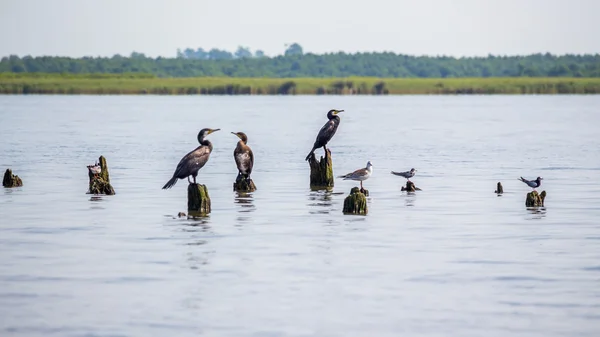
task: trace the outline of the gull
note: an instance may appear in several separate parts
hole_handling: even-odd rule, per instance
[[[525,179],[522,177],[519,178],[521,179],[518,179],[526,184],[534,190],[536,188],[541,186],[541,181],[544,178],[538,177],[534,180],[529,180]]]
[[[410,171],[401,172],[397,172],[391,171],[391,175],[392,174],[404,177],[405,178],[409,181],[410,181],[410,178],[414,176],[416,171],[413,167]]]
[[[339,176],[339,178],[343,178],[345,180],[351,180],[360,181],[360,186],[362,191],[363,187],[362,182],[370,177],[373,171],[371,161],[368,161],[366,167],[364,168],[359,169],[351,173],[346,174],[342,176]]]

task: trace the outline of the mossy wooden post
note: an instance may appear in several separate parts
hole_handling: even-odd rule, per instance
[[[526,207],[542,207],[544,206],[544,202],[546,195],[546,191],[542,191],[539,195],[537,191],[533,191],[529,193],[528,193],[526,197]]]
[[[89,184],[89,189],[88,194],[97,194],[114,195],[116,190],[111,186],[108,168],[106,160],[102,155],[99,158],[100,173],[98,174],[93,173],[91,169],[88,166]]]
[[[256,191],[256,187],[254,183],[251,178],[244,178],[242,174],[238,174],[236,180],[233,184],[233,190],[239,192],[252,192]]]
[[[23,183],[21,179],[17,175],[13,175],[11,169],[7,169],[5,172],[3,179],[3,186],[6,188],[18,187],[23,186]]]
[[[334,186],[334,179],[332,161],[331,153],[329,149],[326,148],[325,157],[321,157],[318,162],[314,153],[313,152],[309,158],[310,171],[310,183],[311,187],[315,187],[330,188]]]
[[[207,187],[204,185],[191,183],[188,187],[188,217],[203,217],[207,215],[211,212],[211,201],[209,196]]]
[[[495,193],[499,194],[503,194],[503,187],[500,181],[499,183],[498,181],[497,186],[497,190],[496,188]]]
[[[350,192],[350,194],[346,197],[344,201],[343,212],[345,214],[353,214],[366,215],[368,212],[367,202],[366,195],[362,193],[359,187],[353,187]],[[368,193],[368,191],[365,192]]]
[[[403,186],[401,189],[401,191],[413,192],[417,191],[421,191],[421,189],[417,187],[416,187],[414,183],[410,181],[407,181],[406,186]]]

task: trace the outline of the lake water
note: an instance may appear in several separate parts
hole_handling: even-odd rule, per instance
[[[316,97],[0,96],[0,170],[10,168],[24,180],[24,187],[0,190],[0,335],[5,336],[542,336],[598,336],[600,325],[600,96],[482,96]],[[339,130],[331,142],[335,176],[350,172],[372,161],[375,173],[364,185],[370,191],[368,216],[342,215],[343,199],[357,182],[336,180],[333,194],[309,190],[309,166],[304,160],[330,108],[345,109]],[[205,219],[176,218],[178,211],[187,212],[187,182],[180,180],[172,190],[161,190],[182,156],[197,146],[196,134],[203,127],[223,129],[209,136],[215,149],[197,179],[209,188],[213,212]],[[253,178],[259,190],[239,198],[231,189],[237,173],[232,153],[238,139],[230,131],[245,131],[256,158]],[[101,155],[106,156],[116,196],[87,196],[87,169]],[[529,188],[516,178],[544,177],[541,189],[547,191],[546,208],[526,209],[524,201]],[[399,191],[405,180],[389,171],[419,170],[412,180],[422,191],[412,194]],[[494,192],[498,180],[506,192],[498,197]]]

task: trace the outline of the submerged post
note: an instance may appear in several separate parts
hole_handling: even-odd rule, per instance
[[[209,196],[207,187],[205,185],[190,183],[188,187],[188,217],[202,217],[208,215],[211,211],[211,201]]]
[[[109,173],[106,160],[103,156],[99,156],[99,162],[94,165],[88,165],[89,187],[88,194],[97,194],[114,195],[116,190],[111,186],[110,181]]]
[[[533,191],[529,193],[527,193],[526,200],[525,205],[526,203],[526,207],[542,207],[544,206],[544,202],[546,195],[546,191],[542,191],[539,195],[537,191]]]
[[[3,186],[6,188],[18,187],[23,186],[23,183],[21,179],[17,175],[13,175],[11,169],[7,169],[5,172],[3,179]]]
[[[249,178],[246,178],[241,174],[238,173],[236,180],[233,184],[233,190],[239,192],[252,192],[256,191],[256,187],[252,179],[248,177]]]
[[[334,186],[334,179],[332,161],[331,153],[329,149],[326,148],[325,157],[321,157],[319,161],[317,161],[314,151],[310,156],[308,161],[310,166],[310,183],[311,187],[317,187],[330,188]]]
[[[407,181],[406,186],[402,186],[401,191],[413,192],[417,191],[421,191],[421,189],[417,187],[416,187],[414,183],[410,181]]]
[[[497,186],[497,190],[496,188],[495,193],[499,194],[503,194],[503,187],[500,181],[499,183],[498,181]]]
[[[350,194],[346,197],[344,201],[343,212],[345,214],[353,214],[366,215],[368,212],[366,194],[360,191],[362,190],[358,187],[353,187],[350,192]],[[367,194],[368,194],[368,191],[364,190]]]

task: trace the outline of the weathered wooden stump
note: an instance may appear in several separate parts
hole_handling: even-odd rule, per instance
[[[89,183],[89,187],[88,194],[97,194],[114,195],[116,190],[111,186],[110,181],[109,173],[106,160],[103,156],[99,156],[99,161],[96,165],[92,165],[88,166]]]
[[[3,179],[3,186],[6,188],[18,187],[23,186],[23,183],[21,179],[17,175],[13,175],[11,169],[7,169],[5,172]]]
[[[211,212],[211,201],[209,196],[207,187],[204,185],[191,183],[188,187],[188,217],[203,217],[207,215]]]
[[[330,149],[326,149],[325,157],[321,157],[318,162],[314,153],[312,153],[308,160],[310,167],[310,183],[311,187],[315,187],[330,188],[334,186],[334,180],[332,160]]]
[[[494,193],[501,194],[503,194],[503,187],[501,183],[502,182],[498,182],[497,184],[497,188]]]
[[[410,181],[407,181],[406,186],[402,186],[401,191],[413,192],[417,191],[421,191],[421,189],[417,187],[416,187],[414,183]]]
[[[236,180],[233,184],[233,190],[239,192],[252,192],[256,191],[256,187],[252,179],[248,177],[249,178],[246,178],[241,174],[238,173]]]
[[[544,202],[546,195],[546,191],[542,191],[539,195],[537,191],[533,191],[529,193],[528,193],[526,197],[526,207],[540,207],[544,206]]]
[[[368,212],[366,194],[360,191],[362,190],[358,187],[353,187],[350,192],[350,194],[346,197],[344,201],[343,212],[345,214],[355,214],[366,215]],[[368,191],[364,190],[368,195]]]

